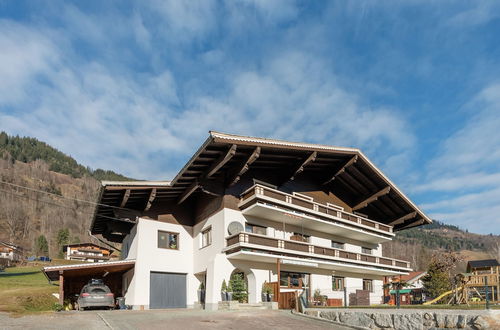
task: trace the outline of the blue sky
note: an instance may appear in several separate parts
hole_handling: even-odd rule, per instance
[[[208,1],[32,1],[0,1],[0,129],[9,133],[36,137],[71,155],[85,165],[115,170],[131,177],[145,179],[171,179],[205,139],[209,130],[360,148],[399,186],[432,217],[476,232],[500,234],[500,3],[493,1],[270,1],[260,0]]]

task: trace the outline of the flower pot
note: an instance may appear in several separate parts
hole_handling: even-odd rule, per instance
[[[226,297],[227,301],[232,301],[233,292],[226,292]]]
[[[221,294],[221,301],[226,301],[227,299],[227,293],[224,291],[222,291]]]

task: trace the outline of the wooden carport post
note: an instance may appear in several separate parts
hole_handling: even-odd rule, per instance
[[[64,303],[64,281],[63,270],[59,271],[59,304],[62,306]]]

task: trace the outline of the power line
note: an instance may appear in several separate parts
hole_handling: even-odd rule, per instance
[[[77,210],[76,207],[73,207],[59,204],[47,201],[37,199],[24,195],[18,194],[12,191],[1,189],[0,188],[0,192],[2,192],[10,194],[14,196],[31,200],[63,208],[71,209],[77,211],[78,211],[82,214],[90,215],[94,215],[94,213],[81,211],[82,210]],[[100,217],[107,218],[113,220],[123,221],[123,219],[116,218],[103,215],[99,215]]]
[[[67,197],[53,193],[48,192],[43,190],[33,188],[19,185],[0,180],[0,183],[12,186],[23,189],[30,190],[35,192],[42,193],[53,196],[59,198],[85,203],[91,204],[97,206],[101,206],[129,211],[135,211],[130,209],[111,205],[100,203],[69,197]]]

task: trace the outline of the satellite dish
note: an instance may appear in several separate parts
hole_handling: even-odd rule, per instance
[[[229,235],[233,235],[244,231],[244,227],[243,226],[240,222],[234,221],[228,225],[228,231]]]

